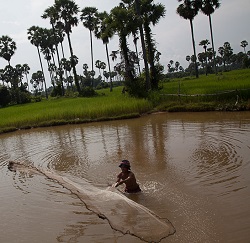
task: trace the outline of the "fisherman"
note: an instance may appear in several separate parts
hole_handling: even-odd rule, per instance
[[[130,169],[130,162],[127,160],[122,160],[119,166],[121,169],[121,173],[119,173],[117,177],[117,181],[114,186],[117,187],[122,184],[124,183],[126,185],[125,190],[125,192],[130,193],[136,193],[141,191],[140,187],[139,186],[136,181],[135,175],[134,174]]]

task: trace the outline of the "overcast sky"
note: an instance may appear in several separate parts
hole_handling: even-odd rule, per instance
[[[0,0],[0,36],[7,35],[11,37],[17,44],[17,49],[11,60],[12,65],[28,63],[31,68],[30,75],[34,72],[40,70],[39,61],[36,49],[27,39],[27,29],[34,25],[42,27],[50,28],[49,20],[45,20],[40,17],[46,8],[54,4],[54,0]],[[193,55],[190,26],[189,21],[182,18],[176,13],[176,9],[180,3],[176,0],[156,0],[155,3],[159,2],[165,5],[166,11],[166,16],[161,20],[157,26],[152,28],[153,33],[157,43],[158,50],[162,53],[161,58],[161,62],[164,66],[167,73],[167,65],[170,60],[179,61],[183,67],[187,67],[186,55]],[[242,40],[247,40],[249,44],[246,49],[250,51],[250,30],[249,26],[250,20],[250,0],[222,0],[220,8],[216,10],[212,17],[215,47],[216,50],[228,40],[235,54],[243,50],[240,44]],[[78,72],[82,74],[82,64],[86,63],[91,66],[90,52],[89,33],[80,22],[78,26],[73,28],[72,41],[74,53],[79,59],[79,63],[77,67]],[[208,17],[200,13],[194,20],[194,30],[197,52],[203,51],[201,46],[198,45],[200,41],[206,39],[210,40],[210,34]],[[108,11],[119,4],[120,0],[74,0],[79,7],[81,9],[87,6],[93,6],[97,7],[99,11]],[[94,57],[96,61],[98,59],[106,62],[105,49],[101,41],[94,39]],[[110,42],[109,48],[110,52],[113,50],[118,50],[118,42],[115,36]],[[2,58],[0,58],[0,68],[4,68],[8,63]],[[67,43],[65,39],[64,47],[67,48]],[[133,50],[133,44],[129,47]]]

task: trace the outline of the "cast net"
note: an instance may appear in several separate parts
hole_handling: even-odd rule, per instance
[[[32,166],[25,167],[29,170],[37,171],[50,179],[54,180],[58,183],[66,188],[78,197],[85,205],[88,209],[96,214],[101,218],[108,220],[111,227],[115,230],[119,231],[124,234],[129,234],[139,238],[144,241],[149,242],[159,242],[164,238],[176,232],[172,224],[166,219],[162,220],[154,213],[147,208],[129,199],[115,188],[111,187],[104,189],[97,188],[86,181],[81,179],[80,183],[67,177],[59,175],[52,171],[36,168]],[[17,164],[18,166],[22,166],[21,164]]]

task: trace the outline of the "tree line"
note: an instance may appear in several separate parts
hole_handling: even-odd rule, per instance
[[[218,55],[215,51],[215,63],[216,71],[214,68],[214,55],[213,51],[211,47],[209,47],[210,43],[208,39],[206,39],[199,42],[199,46],[200,46],[205,50],[197,54],[197,60],[198,58],[197,65],[199,74],[204,74],[206,75],[220,71],[229,71],[234,69],[249,68],[250,66],[250,51],[246,51],[246,47],[248,46],[248,42],[245,40],[241,41],[240,45],[244,50],[236,54],[234,53],[230,43],[226,42],[218,48]],[[194,55],[187,55],[186,60],[188,63],[188,67],[185,69],[181,66],[179,61],[170,60],[168,64],[168,75],[166,76],[176,77],[192,75],[196,75],[195,63],[196,59]]]
[[[161,4],[156,4],[151,0],[124,0],[117,6],[112,9],[109,13],[105,12],[98,12],[97,8],[93,7],[86,7],[80,10],[79,6],[72,0],[55,0],[54,4],[46,9],[41,17],[48,20],[51,25],[50,29],[44,28],[37,26],[31,26],[27,32],[30,43],[36,47],[40,63],[41,69],[32,75],[31,82],[36,92],[43,89],[47,98],[48,97],[43,64],[42,55],[47,63],[47,67],[53,88],[52,95],[65,95],[65,87],[77,92],[78,96],[83,96],[94,93],[93,89],[96,82],[101,81],[100,75],[95,79],[93,48],[92,40],[94,36],[102,41],[105,47],[107,55],[107,64],[98,60],[96,62],[96,68],[104,70],[108,65],[108,71],[103,72],[104,77],[109,79],[110,92],[112,91],[113,83],[113,78],[118,75],[123,77],[127,90],[133,95],[138,95],[136,89],[141,85],[140,89],[146,92],[150,89],[156,89],[158,86],[158,76],[157,63],[159,60],[159,54],[156,49],[155,41],[151,30],[152,26],[156,25],[165,14],[165,7]],[[79,58],[75,55],[71,40],[71,35],[73,28],[81,23],[89,30],[91,47],[91,64],[90,71],[87,64],[83,64],[83,75],[77,74],[76,67]],[[8,61],[6,68],[1,70],[1,80],[5,83],[9,83],[12,89],[15,82],[18,88],[22,86],[21,79],[17,78],[16,68],[11,66],[10,61],[16,49],[15,43],[10,37],[6,36],[7,40],[2,36],[1,41],[2,57]],[[128,40],[128,35],[133,35],[135,44],[137,50],[137,40],[140,38],[143,48],[143,57],[145,66],[143,74],[145,78],[141,77],[143,72],[139,71],[139,53],[129,49]],[[120,50],[109,53],[108,46],[110,39],[116,34],[119,38],[119,44]],[[110,65],[110,57],[114,58],[118,52],[121,56],[121,62],[114,67],[116,68],[112,71]],[[70,54],[69,58],[65,57],[62,43],[66,38]],[[12,72],[6,71],[11,68]],[[18,71],[22,72],[22,68]]]
[[[28,82],[32,83],[34,95],[39,95],[42,91],[48,99],[48,90],[52,96],[63,96],[71,92],[78,96],[95,96],[95,88],[108,86],[112,92],[115,78],[119,77],[130,95],[138,97],[146,97],[150,90],[157,90],[164,68],[160,63],[161,54],[157,49],[156,41],[153,35],[152,28],[165,16],[166,10],[164,5],[160,3],[155,4],[153,0],[123,0],[108,12],[99,12],[96,7],[86,7],[82,9],[72,0],[55,0],[54,4],[45,9],[41,17],[50,22],[51,28],[45,28],[38,26],[32,26],[26,31],[30,43],[36,47],[41,69],[31,75],[31,80],[27,76],[30,70],[29,64],[11,66],[11,59],[16,49],[16,44],[9,36],[1,36],[0,41],[0,57],[4,58],[8,63],[6,67],[0,70],[0,78],[3,84],[1,88],[6,96],[5,103],[0,103],[1,107],[9,103],[23,103],[31,101]],[[189,68],[194,69],[197,78],[199,74],[198,69],[199,63],[203,68],[205,63],[206,73],[213,62],[213,72],[217,74],[216,54],[213,42],[212,25],[211,16],[220,5],[219,0],[177,0],[180,4],[176,11],[181,17],[190,21],[191,30],[194,53],[190,58],[191,62]],[[71,39],[71,34],[75,26],[81,24],[89,30],[91,65],[83,64],[83,75],[77,73],[78,58],[75,54]],[[211,35],[212,48],[207,48],[210,43],[206,39],[199,44],[204,47],[205,54],[200,53],[196,55],[193,26],[193,19],[200,11],[208,16]],[[94,61],[93,37],[99,39],[103,44],[106,51],[107,64],[99,60]],[[109,42],[115,34],[119,39],[119,50],[109,52]],[[43,63],[43,57],[46,61],[52,87],[47,89]],[[223,57],[224,63],[228,63],[227,57],[229,48],[225,45],[219,52]],[[173,70],[173,60],[168,65],[169,71],[182,68],[177,61]],[[114,66],[114,70],[111,71],[110,60],[115,61],[119,54],[121,61]],[[65,57],[64,42],[67,42],[70,57]],[[134,45],[133,51],[129,45],[128,41],[132,37]],[[99,74],[96,78],[94,66],[99,70]],[[141,45],[141,50],[138,50],[138,41]],[[22,79],[26,76],[26,82]]]

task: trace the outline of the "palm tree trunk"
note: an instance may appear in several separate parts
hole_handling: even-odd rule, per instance
[[[106,51],[108,65],[110,76],[110,92],[112,92],[113,88],[112,80],[111,71],[110,62],[109,58],[108,45],[109,44],[105,43]]]
[[[92,33],[90,29],[90,37],[91,51],[91,56],[92,68],[92,72],[94,70],[94,66],[93,55],[93,46]]]
[[[191,18],[190,21],[191,31],[192,37],[192,41],[194,53],[195,61],[195,68],[196,78],[200,77],[199,76],[198,71],[197,59],[196,54],[195,42],[194,38],[193,23]]]
[[[94,70],[94,66],[93,53],[93,43],[92,36],[92,32],[90,29],[90,37],[91,51],[91,56],[92,68],[92,72]],[[92,84],[92,88],[94,84],[93,80],[93,77],[91,74]]]
[[[52,72],[49,67],[50,67],[50,63],[48,59],[47,62],[47,63],[50,76],[52,86],[55,88],[54,82],[54,78]]]
[[[75,84],[77,88],[77,90],[80,94],[81,89],[80,91],[80,87],[77,74],[76,71],[75,65],[72,63],[73,73],[74,74]],[[73,51],[70,38],[70,35],[67,31],[66,35],[67,34],[68,41],[71,57],[71,61],[72,59],[71,63],[72,61],[73,63]]]
[[[60,42],[62,54],[63,58],[65,58],[64,50],[63,45],[63,44],[64,43]]]
[[[148,60],[150,65],[151,81],[151,85],[152,89],[157,89],[158,87],[158,81],[156,75],[156,69],[154,63],[154,48],[152,44],[151,31],[149,24],[150,23],[144,23],[145,36],[146,38],[147,46]]]
[[[210,27],[211,39],[213,54],[213,60],[214,70],[217,75],[216,57],[214,45],[213,34],[212,26],[211,15],[209,15],[209,23]]]
[[[150,90],[151,87],[150,80],[149,70],[147,57],[146,48],[145,42],[143,29],[141,25],[139,27],[141,41],[143,54],[144,66],[145,70],[146,82],[146,87],[147,91]]]
[[[205,48],[205,56],[206,68],[205,73],[207,77],[208,74],[208,67],[207,54],[207,48]]]
[[[146,87],[147,91],[151,88],[150,81],[149,72],[147,56],[146,49],[145,41],[144,36],[143,28],[141,24],[139,25],[140,37],[142,46],[143,56],[145,70],[146,82]],[[141,14],[140,13],[140,5],[139,0],[135,0],[136,7],[136,11],[139,18],[140,18]]]
[[[137,43],[135,43],[136,56],[138,60],[138,65],[139,73],[141,76],[141,70],[139,61],[139,57],[138,52]]]
[[[134,81],[134,76],[132,72],[130,63],[128,55],[128,50],[126,36],[122,34],[121,33],[120,40],[120,45],[124,59],[125,63],[125,75],[126,79],[129,83],[133,83]]]
[[[58,44],[55,44],[56,51],[57,55],[58,66],[60,69],[60,58],[58,48]],[[62,88],[62,96],[64,96],[64,90],[63,81],[63,77],[60,71],[60,80]],[[55,28],[53,23],[51,23],[53,31],[54,36],[55,38]]]
[[[63,46],[63,42],[60,42],[61,50],[63,58],[65,58],[64,50]],[[68,78],[68,73],[66,69],[65,68],[65,74],[67,80]],[[70,75],[71,75],[71,74],[70,73]]]
[[[25,73],[27,85],[28,87],[28,91],[30,91],[29,86],[28,80],[28,76],[27,73]]]
[[[37,47],[37,48],[39,59],[42,72],[44,84],[45,90],[46,99],[48,99],[47,89],[46,86],[46,82],[45,78],[44,71],[41,58],[40,52],[38,46]]]

